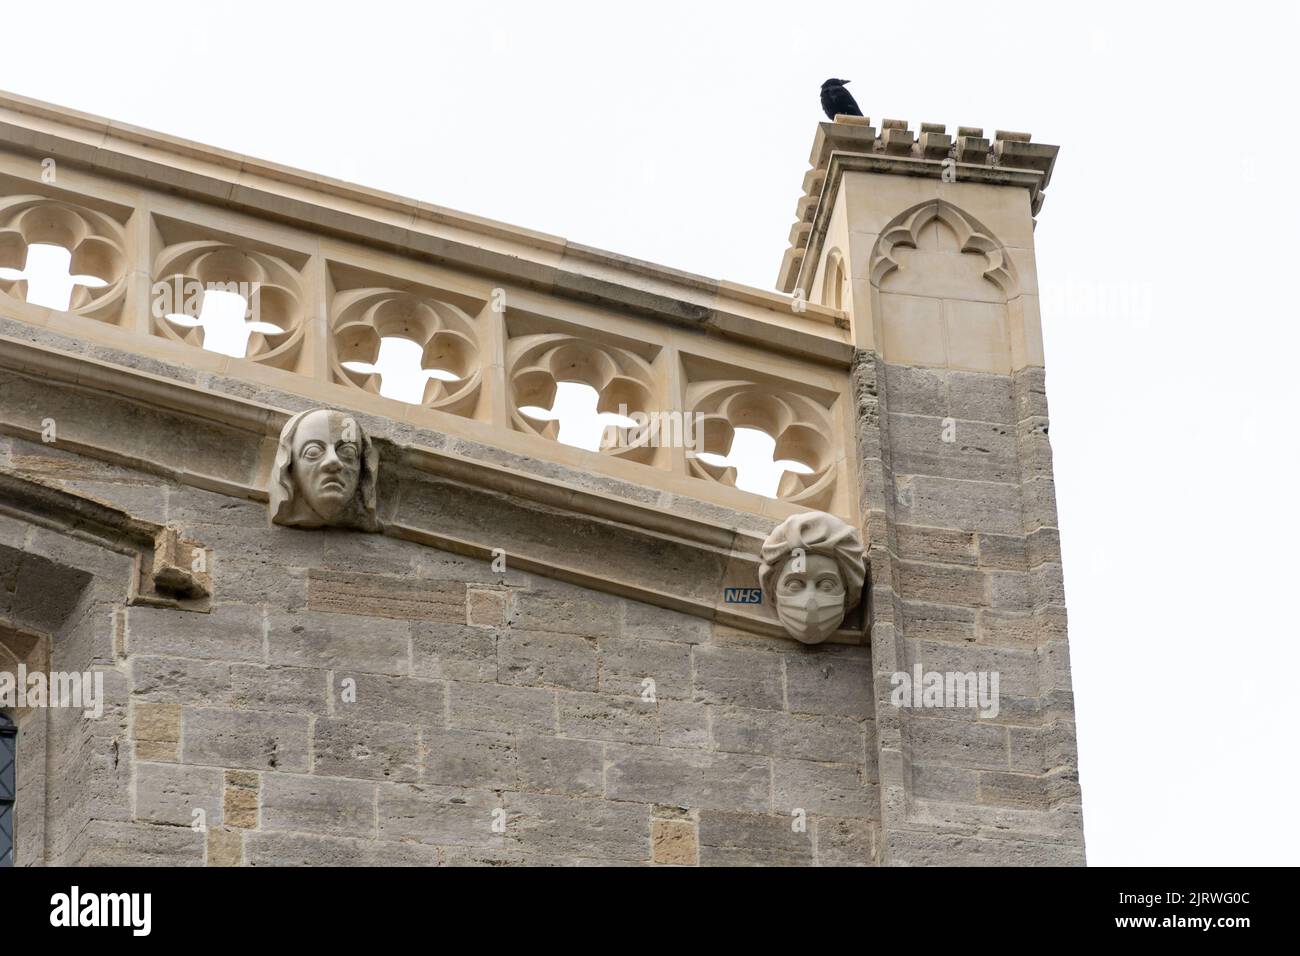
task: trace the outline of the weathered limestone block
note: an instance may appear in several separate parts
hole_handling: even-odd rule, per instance
[[[207,866],[236,867],[241,865],[243,861],[244,832],[239,829],[233,829],[222,827],[209,828],[207,846]]]
[[[899,591],[904,600],[960,606],[980,606],[986,604],[987,573],[973,568],[947,565],[909,562],[899,562]]]
[[[966,719],[954,719],[950,716],[934,717],[909,714],[904,722],[913,760],[920,762],[981,769],[1009,769],[1007,728],[973,717]],[[948,710],[949,715],[962,712]]]
[[[695,700],[699,702],[775,709],[781,707],[784,699],[780,658],[767,652],[702,646],[692,650],[695,667]]]
[[[261,777],[258,773],[247,771],[226,771],[224,776],[223,807],[223,822],[228,827],[237,827],[248,829],[257,827],[259,818]]]
[[[567,737],[634,743],[655,744],[658,736],[657,705],[638,696],[620,696],[560,691],[557,695],[559,733]]]
[[[410,620],[427,620],[466,624],[466,586],[462,583],[413,580],[408,577],[311,569],[307,576],[308,609],[312,610],[369,617],[379,617]]]
[[[685,702],[661,701],[658,705],[658,742],[661,746],[677,748],[707,748],[711,746],[711,736],[709,728],[709,705]]]
[[[163,702],[209,706],[223,706],[231,704],[231,666],[227,663],[148,655],[131,656],[129,663],[133,697],[138,701]]]
[[[415,677],[455,681],[496,682],[498,673],[497,632],[470,625],[454,625],[417,621],[412,624],[412,672]]]
[[[204,866],[206,834],[192,828],[140,823],[125,823],[94,820],[90,822],[81,844],[83,852],[71,861],[69,865],[86,866]]]
[[[670,641],[688,644],[699,644],[708,640],[711,632],[711,623],[698,617],[630,600],[623,602],[622,635],[643,641]],[[605,635],[606,638],[616,635]]]
[[[305,772],[310,768],[310,719],[304,716],[213,708],[187,707],[184,712],[184,730],[182,760],[187,763],[232,768]]]
[[[982,481],[970,481],[928,476],[901,476],[895,479],[895,494],[898,520],[909,524],[928,525],[968,531],[1009,534],[1019,534],[1024,532],[1021,516],[1021,493],[1019,484]]]
[[[866,779],[861,765],[833,764],[802,760],[777,759],[773,761],[773,810],[790,812],[799,808],[810,814],[844,817],[872,817],[879,802],[877,787]]]
[[[712,732],[715,745],[719,751],[861,764],[864,760],[864,722],[844,717],[820,715],[796,715],[779,711],[714,707],[712,718]]]
[[[612,744],[607,746],[606,796],[612,799],[690,807],[739,808],[766,811],[770,805],[771,773],[767,759],[742,754],[680,750],[662,747]]]
[[[339,718],[317,718],[314,723],[312,772],[328,776],[414,782],[419,778],[421,761],[419,730],[408,724],[377,723]]]
[[[871,698],[871,666],[869,658],[833,658],[787,655],[785,659],[785,679],[787,704],[791,713],[846,716],[866,720],[872,715]]]
[[[819,817],[814,820],[815,859],[818,866],[848,866],[863,867],[877,864],[877,843],[879,836],[878,823],[861,819],[842,819]]]
[[[127,609],[127,650],[132,655],[142,654],[229,661],[261,660],[264,637],[264,613],[261,608],[239,604],[220,604],[208,614],[181,614],[169,609],[133,607]]]
[[[644,804],[544,794],[520,793],[507,795],[508,820],[505,837],[526,853],[543,862],[560,862],[565,858],[631,862],[647,862],[650,854],[650,807]]]
[[[516,631],[577,635],[595,638],[619,636],[621,628],[623,601],[570,586],[550,584],[543,590],[518,592],[515,597],[513,616],[510,621],[512,629]]]
[[[472,587],[468,590],[467,601],[468,624],[478,627],[500,628],[505,626],[510,616],[511,595],[509,589],[499,588],[486,589]]]
[[[542,733],[554,733],[556,718],[555,691],[545,688],[449,681],[448,688],[450,726],[454,728],[494,731],[504,733],[527,731]]]
[[[420,727],[442,727],[446,715],[445,686],[443,682],[402,676],[398,677],[365,673],[351,674],[340,669],[332,672],[331,712],[334,717],[348,720],[399,723]]]
[[[813,860],[812,826],[801,832],[794,827],[792,815],[737,812],[701,809],[699,822],[700,864],[707,866],[782,866],[811,865]]]
[[[262,777],[261,823],[264,830],[286,830],[347,836],[374,837],[376,827],[374,782],[274,773],[264,773]]]
[[[604,789],[604,744],[596,740],[569,739],[534,735],[526,735],[518,741],[519,788],[531,792],[563,794],[573,796],[602,797]]]
[[[444,729],[426,729],[421,732],[424,755],[422,782],[434,785],[496,790],[516,789],[519,785],[519,737],[511,734],[474,730]],[[538,741],[552,740],[546,736],[537,736]]]
[[[914,756],[911,766],[911,791],[914,797],[941,801],[975,803],[979,798],[980,771],[968,768],[951,766],[947,764],[933,764],[924,762],[925,757]]]
[[[652,823],[652,861],[657,864],[686,866],[699,865],[698,823],[688,820],[654,819]]]
[[[147,822],[189,827],[197,821],[210,828],[220,826],[223,820],[222,771],[216,768],[137,762],[135,777],[135,795],[136,819]]]
[[[570,688],[576,690],[594,690],[598,687],[596,642],[592,638],[578,634],[526,630],[515,626],[497,641],[498,665],[498,680],[503,683]]]
[[[924,830],[895,830],[886,832],[886,853],[891,864],[911,866],[1058,866],[1083,865],[1084,853],[1082,845],[1066,843],[1056,838],[1039,842],[999,839],[988,839]]]
[[[893,470],[896,475],[920,474],[955,479],[997,481],[1019,480],[1016,430],[1010,425],[963,419],[891,413],[889,417]]]
[[[268,663],[313,668],[323,668],[341,671],[396,675],[410,673],[411,627],[407,621],[374,618],[364,621],[352,615],[308,611],[293,613],[270,611],[267,616]]]
[[[972,533],[945,528],[921,527],[898,523],[894,528],[896,544],[899,552],[914,560],[935,563],[973,565],[977,563],[977,538],[983,538]]]
[[[689,645],[680,642],[647,640],[642,638],[603,638],[598,640],[599,686],[601,692],[626,695],[649,696],[656,700],[689,698],[691,694],[691,653]]]
[[[132,736],[135,743],[136,758],[140,760],[165,760],[174,761],[179,759],[179,752],[181,717],[181,708],[178,704],[150,703],[139,701],[132,704]]]
[[[500,796],[490,791],[411,784],[379,784],[378,799],[378,837],[385,840],[412,841],[434,845],[503,846],[506,841],[505,828],[506,812]]]
[[[438,848],[417,844],[338,837],[313,834],[263,831],[245,833],[244,838],[244,858],[247,865],[273,867],[298,866],[400,866],[423,867],[440,865],[441,855]]]

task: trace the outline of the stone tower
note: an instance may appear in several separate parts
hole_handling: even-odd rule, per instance
[[[960,127],[954,139],[941,124],[922,123],[918,138],[905,122],[885,119],[878,134],[868,118],[843,116],[818,128],[778,287],[848,312],[855,350],[853,373],[860,507],[870,545],[873,656],[884,861],[899,863],[1081,863],[1083,843],[1064,598],[1044,381],[1044,361],[1033,236],[1058,147],[1031,142],[1029,134]],[[992,720],[969,711],[893,705],[890,696],[902,686],[894,674],[998,672],[1001,708]]]
[[[250,865],[1082,863],[1083,855],[1031,232],[1055,151],[1020,136],[922,127],[821,124],[778,293],[712,279],[28,99],[0,94],[0,863]],[[591,447],[574,446],[551,413],[564,385],[585,386],[599,412],[636,413],[659,426],[643,442],[622,426]],[[744,428],[770,437],[780,480],[752,491],[730,451]],[[53,293],[33,267],[34,248],[61,247],[67,273]],[[15,694],[17,679],[38,673],[59,697]],[[394,340],[417,387],[392,391]],[[916,695],[897,696],[914,672]]]

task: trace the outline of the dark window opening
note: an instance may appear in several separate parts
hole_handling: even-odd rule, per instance
[[[16,757],[17,729],[14,723],[4,714],[0,712],[0,868],[14,866],[14,806],[16,795]]]

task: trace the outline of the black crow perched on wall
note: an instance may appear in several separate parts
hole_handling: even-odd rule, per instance
[[[834,78],[826,80],[821,87],[821,104],[828,118],[833,119],[838,114],[843,114],[857,116],[863,115],[852,95],[844,87],[851,81]]]

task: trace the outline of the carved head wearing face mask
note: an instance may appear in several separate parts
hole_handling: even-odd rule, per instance
[[[809,645],[822,642],[839,628],[847,611],[858,603],[865,578],[862,541],[856,529],[834,516],[817,511],[793,516],[776,527],[763,544],[760,580],[764,592],[775,606],[778,618],[789,635]]]

